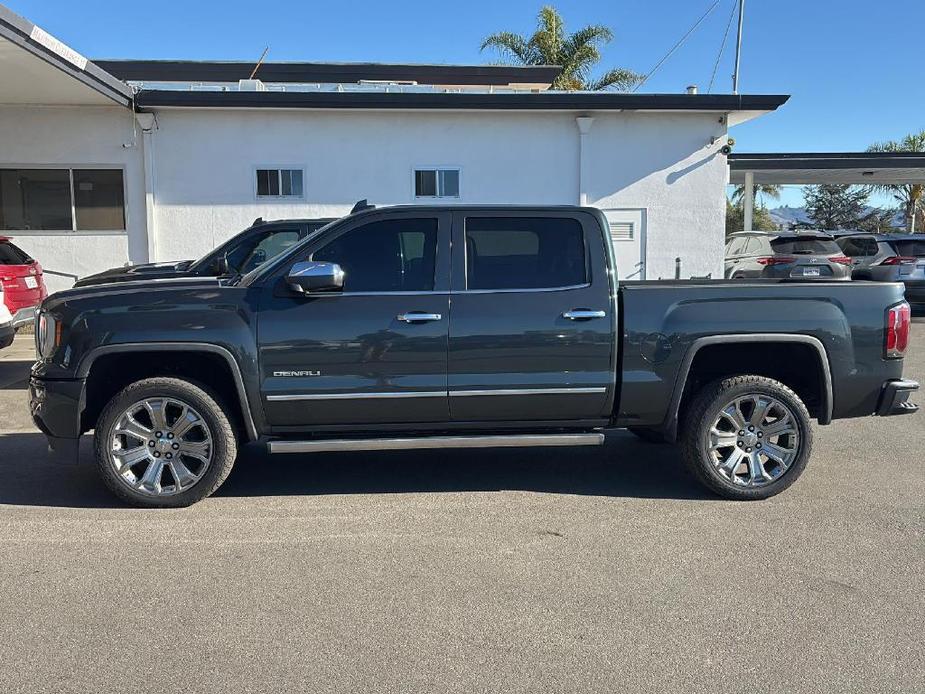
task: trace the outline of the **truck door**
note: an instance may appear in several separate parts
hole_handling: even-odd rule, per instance
[[[446,362],[449,315],[449,214],[432,213],[366,215],[311,242],[303,255],[282,267],[276,280],[264,287],[258,329],[263,402],[268,423],[279,431],[326,424],[359,425],[447,421]],[[339,263],[345,274],[343,291],[319,295],[301,295],[289,289],[284,281],[290,266],[299,259]]]
[[[547,211],[539,213],[489,211],[453,213],[452,301],[448,366],[448,382],[451,417],[457,421],[516,421],[600,419],[607,416],[614,390],[614,340],[616,317],[612,314],[611,287],[600,223],[589,213]]]

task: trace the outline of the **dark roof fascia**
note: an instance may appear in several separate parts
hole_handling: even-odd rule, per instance
[[[6,39],[57,68],[122,106],[130,106],[132,98],[132,88],[97,66],[92,61],[88,61],[83,71],[49,49],[30,38],[35,25],[0,4],[0,37]]]
[[[676,94],[636,94],[600,92],[478,93],[389,92],[280,92],[157,90],[140,90],[135,98],[138,107],[238,108],[341,109],[508,110],[648,110],[720,112],[747,111],[773,111],[790,99],[785,95],[698,95]]]
[[[730,170],[742,171],[802,169],[852,169],[865,168],[880,169],[925,168],[925,153],[907,152],[845,152],[841,153],[731,153],[728,158]]]
[[[413,81],[423,84],[472,85],[488,85],[501,86],[513,83],[551,83],[561,72],[560,66],[519,66],[347,63],[266,62],[260,65],[255,77],[265,82],[276,83],[356,83],[363,80],[384,81]],[[227,61],[148,60],[111,60],[101,59],[93,62],[122,80],[157,82],[234,82],[249,78],[255,67],[255,62]]]

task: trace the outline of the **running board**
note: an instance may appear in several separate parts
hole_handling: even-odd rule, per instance
[[[548,434],[464,436],[443,436],[365,439],[314,440],[304,441],[272,441],[268,443],[268,450],[270,454],[348,451],[402,450],[445,448],[484,448],[549,446],[597,446],[603,444],[605,436],[601,433],[578,433],[574,434]]]

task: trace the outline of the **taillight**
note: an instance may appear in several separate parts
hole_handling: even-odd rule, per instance
[[[913,264],[916,262],[916,257],[911,257],[891,256],[880,262],[879,265],[885,266],[889,266]]]
[[[886,316],[885,358],[902,358],[907,350],[909,338],[911,319],[911,311],[909,303],[903,302],[888,309]]]
[[[760,257],[756,259],[756,262],[761,265],[770,266],[781,264],[789,264],[797,261],[795,257],[779,256],[768,256],[766,257]]]
[[[852,259],[846,256],[836,256],[834,257],[830,257],[829,260],[830,262],[839,264],[848,265],[852,265]]]

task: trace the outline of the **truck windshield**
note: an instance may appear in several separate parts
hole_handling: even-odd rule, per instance
[[[771,245],[775,252],[784,255],[840,255],[842,251],[833,239],[822,237],[781,237],[771,241]]]

